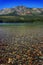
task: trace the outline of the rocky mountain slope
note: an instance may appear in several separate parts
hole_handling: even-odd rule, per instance
[[[1,10],[0,11],[0,15],[27,15],[36,14],[34,15],[39,14],[43,14],[43,8],[30,8],[23,6],[18,6],[14,8],[5,8]]]

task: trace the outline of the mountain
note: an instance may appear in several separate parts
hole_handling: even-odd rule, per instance
[[[1,10],[0,11],[0,15],[29,15],[36,14],[34,15],[43,14],[43,8],[30,8],[23,6],[18,6],[14,8],[5,8]]]

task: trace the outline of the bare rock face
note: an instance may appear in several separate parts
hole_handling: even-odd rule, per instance
[[[35,14],[39,14],[43,13],[43,8],[30,8],[23,6],[18,6],[14,8],[5,8],[1,10],[0,11],[0,15],[11,14],[15,13],[14,14],[14,16],[16,12],[17,15],[24,15]]]
[[[3,14],[7,14],[11,12],[13,12],[13,10],[6,8],[2,9],[4,10],[0,10],[0,14],[2,15]]]

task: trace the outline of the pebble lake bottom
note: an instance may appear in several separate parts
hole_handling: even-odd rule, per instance
[[[14,24],[10,23],[12,24],[8,23],[10,24],[2,23],[4,24],[0,23],[0,65],[43,65],[43,25],[37,25],[39,24],[35,25],[24,23],[20,24],[22,23],[16,23]]]

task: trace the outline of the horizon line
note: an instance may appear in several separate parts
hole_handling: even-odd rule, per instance
[[[43,7],[31,7],[22,5],[18,5],[18,6],[6,7],[0,8],[0,10],[5,9],[6,9],[9,8],[7,9],[12,8],[21,7],[21,6],[29,8],[43,8]]]

